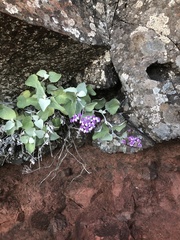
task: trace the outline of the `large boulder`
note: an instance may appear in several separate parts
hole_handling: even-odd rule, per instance
[[[168,140],[172,138],[176,138],[180,136],[180,47],[178,42],[180,35],[180,22],[179,18],[180,6],[180,1],[150,1],[146,2],[134,0],[126,4],[120,1],[115,16],[113,27],[111,31],[111,55],[115,68],[119,75],[128,102],[125,107],[132,122],[140,127],[156,141]]]
[[[35,25],[43,26],[54,31],[67,35],[79,40],[79,41],[98,45],[107,44],[109,39],[107,19],[111,18],[111,12],[108,13],[108,9],[106,9],[106,3],[102,0],[97,1],[87,0],[59,1],[55,0],[51,1],[29,0],[30,1],[14,0],[3,0],[0,4],[0,10],[8,14],[12,15],[29,23]],[[111,8],[114,9],[114,3]]]
[[[0,82],[1,100],[10,99],[10,101],[18,95],[24,87],[24,83],[29,75],[35,73],[40,69],[51,70],[62,73],[62,83],[66,83],[72,81],[79,72],[83,71],[91,62],[96,60],[105,52],[105,47],[93,46],[77,42],[69,37],[46,29],[42,27],[30,25],[23,21],[3,13],[0,13],[0,44],[1,48],[0,55]]]

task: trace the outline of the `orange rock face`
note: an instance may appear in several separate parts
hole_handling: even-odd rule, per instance
[[[129,240],[133,239],[138,240],[144,239],[159,240],[179,239],[180,231],[178,223],[180,218],[180,195],[179,186],[180,176],[179,172],[180,166],[180,142],[177,140],[160,144],[154,147],[132,155],[126,155],[121,153],[113,154],[109,154],[103,153],[98,149],[88,145],[79,149],[79,152],[86,165],[89,174],[85,171],[81,172],[81,165],[71,156],[67,156],[60,168],[54,172],[40,185],[40,182],[47,176],[49,172],[55,168],[59,161],[57,157],[54,160],[54,165],[50,168],[43,168],[51,163],[53,159],[47,156],[42,162],[41,169],[30,174],[22,175],[22,170],[23,166],[15,166],[7,164],[0,169],[0,184],[1,188],[0,195],[0,239],[5,240],[10,240],[14,239],[23,240],[28,239],[81,240],[85,239],[92,240]]]

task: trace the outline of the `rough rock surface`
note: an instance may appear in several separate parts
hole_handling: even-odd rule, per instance
[[[110,0],[104,1],[100,0],[96,1],[89,0],[77,1],[47,1],[31,0],[27,1],[11,0],[3,0],[0,4],[0,11],[5,12],[32,24],[40,25],[63,34],[70,36],[79,41],[94,45],[108,46],[110,49],[112,63],[118,73],[123,89],[127,101],[124,105],[124,109],[132,122],[141,130],[148,134],[151,138],[157,142],[176,138],[180,137],[180,50],[179,39],[180,35],[179,24],[180,0],[167,0],[159,2],[154,0],[146,1],[137,0],[127,1],[120,0],[115,2]],[[93,73],[92,68],[83,65],[83,71],[86,75],[83,79],[87,80],[92,78],[87,75]],[[95,76],[103,75],[101,62],[102,58],[98,59],[99,67],[99,73]]]
[[[82,42],[90,43],[98,45],[107,44],[109,40],[107,20],[112,16],[107,9],[106,3],[102,0],[97,1],[87,0],[75,0],[61,1],[53,0],[49,1],[31,0],[27,1],[15,0],[3,0],[0,4],[0,10],[16,17],[20,19],[24,20],[29,23],[35,25],[43,26],[54,31],[68,35]],[[115,8],[113,4],[112,9]]]
[[[81,167],[72,156],[68,155],[59,169],[55,178],[51,180],[55,175],[53,174],[44,182],[40,185],[40,183],[55,166],[58,162],[58,154],[55,158],[53,168],[42,169],[26,175],[22,175],[22,166],[14,166],[7,163],[0,171],[0,240],[10,240],[14,239],[23,240],[114,240],[179,240],[180,232],[179,224],[180,218],[180,189],[179,185],[180,177],[180,150],[179,146],[180,142],[177,140],[175,141],[158,144],[153,148],[131,155],[126,155],[122,153],[112,154],[103,153],[99,150],[91,146],[87,146],[78,150],[86,165],[87,170],[91,172],[91,175],[84,171],[81,176],[77,177],[81,170]],[[52,158],[48,157],[42,161],[41,166],[47,166],[52,162]]]
[[[63,84],[69,82],[76,77],[77,72],[83,71],[93,60],[95,60],[104,53],[105,47],[90,46],[86,44],[81,44],[67,37],[41,27],[30,25],[6,14],[0,12],[0,36],[1,34],[0,43],[1,47],[0,54],[0,82],[1,98],[6,98],[10,97],[11,101],[13,96],[18,96],[24,87],[24,82],[30,74],[35,73],[40,69],[51,70],[59,72],[63,74],[62,80]]]
[[[163,1],[157,3],[157,1],[134,1],[129,2],[119,1],[111,34],[111,52],[112,60],[120,78],[124,90],[129,102],[130,106],[126,106],[131,119],[137,126],[141,126],[145,132],[149,134],[155,141],[167,140],[171,138],[175,138],[180,136],[180,52],[179,39],[180,35],[179,18],[180,6],[179,1]]]

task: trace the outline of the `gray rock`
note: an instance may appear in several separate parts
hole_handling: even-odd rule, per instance
[[[16,0],[11,3],[7,0],[0,2],[0,10],[34,25],[39,25],[65,35],[67,35],[83,43],[102,46],[98,52],[96,47],[76,43],[69,38],[65,38],[64,43],[58,41],[62,36],[51,32],[49,35],[45,34],[41,28],[36,28],[36,35],[32,26],[23,28],[16,19],[12,24],[11,30],[9,30],[9,25],[1,19],[1,30],[4,36],[2,43],[3,49],[2,57],[0,61],[2,85],[1,88],[6,88],[6,78],[11,89],[21,85],[23,76],[19,70],[23,69],[23,74],[47,66],[54,70],[62,66],[63,71],[67,73],[65,78],[74,78],[77,82],[81,79],[86,82],[90,82],[101,88],[113,85],[118,81],[114,79],[113,71],[110,71],[109,78],[105,76],[105,70],[108,64],[105,60],[107,56],[107,51],[103,57],[104,49],[110,49],[109,67],[113,64],[121,82],[123,91],[126,98],[124,102],[124,110],[132,123],[156,142],[180,137],[180,47],[179,43],[180,33],[180,22],[179,18],[180,6],[180,0],[173,0],[157,1],[153,0],[147,1],[138,0],[126,1],[120,0],[115,2],[111,0],[105,1],[100,0],[94,1],[90,0],[76,1],[44,1],[24,2]],[[89,50],[92,54],[89,58],[85,57]],[[64,60],[65,55],[69,57],[69,61]],[[13,82],[13,78],[18,78],[21,80]],[[19,36],[18,33],[19,29],[22,29]],[[68,51],[60,51],[65,48]],[[26,52],[21,50],[26,48]],[[68,41],[68,45],[64,44]],[[73,49],[77,49],[76,53]],[[55,57],[53,61],[53,53]],[[84,64],[84,59],[87,59]],[[34,67],[29,68],[30,65]]]
[[[41,27],[31,25],[3,13],[0,13],[0,36],[1,34],[0,43],[1,47],[0,56],[0,82],[1,100],[12,101],[12,98],[17,96],[24,88],[24,82],[30,74],[36,73],[39,69],[44,69],[48,71],[54,71],[62,73],[63,77],[61,83],[64,84],[72,81],[78,73],[84,70],[87,66],[104,54],[105,47],[90,46],[86,44],[79,43],[67,37]]]
[[[156,141],[167,140],[180,137],[180,68],[179,64],[180,54],[180,49],[178,43],[180,35],[179,21],[179,17],[180,6],[177,1],[165,1],[161,2],[153,1],[146,2],[142,1],[132,1],[127,3],[126,8],[123,1],[119,1],[114,23],[111,32],[111,55],[114,66],[119,75],[123,88],[125,94],[127,98],[125,109],[131,120],[137,127],[141,127],[146,134]]]

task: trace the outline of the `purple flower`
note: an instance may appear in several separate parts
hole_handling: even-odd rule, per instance
[[[70,120],[71,123],[76,122],[78,122],[80,119],[82,115],[83,114],[75,114]]]
[[[126,140],[124,139],[122,139],[121,142],[123,145],[126,145]]]
[[[90,115],[83,117],[82,118],[82,114],[75,114],[70,120],[71,123],[78,122],[79,120],[80,126],[79,130],[85,133],[88,133],[92,131],[96,126],[96,124],[100,122],[101,120],[100,118],[93,115],[94,116],[88,116]]]
[[[142,144],[141,139],[137,138],[139,137],[130,136],[126,139],[123,139],[121,142],[122,144],[127,145],[131,147],[135,147],[142,148]]]

